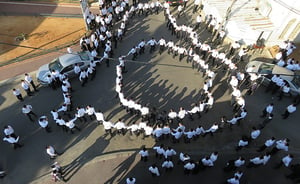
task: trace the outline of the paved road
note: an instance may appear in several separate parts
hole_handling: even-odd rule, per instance
[[[255,148],[263,143],[265,139],[274,135],[278,138],[290,137],[291,141],[291,152],[295,154],[295,162],[299,161],[299,149],[298,136],[299,128],[296,124],[300,114],[295,114],[287,121],[282,121],[279,116],[291,99],[285,99],[281,102],[275,101],[275,119],[263,131],[257,142],[238,154],[233,149],[241,135],[248,134],[251,127],[262,121],[258,116],[264,106],[272,100],[271,94],[264,94],[262,87],[252,96],[246,98],[249,117],[240,127],[235,127],[231,130],[227,128],[213,137],[208,136],[188,145],[182,143],[175,145],[168,140],[164,141],[165,145],[171,145],[178,151],[183,151],[191,154],[193,159],[198,160],[202,157],[216,150],[220,151],[220,157],[215,168],[206,171],[197,175],[188,177],[183,176],[181,166],[177,166],[174,172],[167,174],[163,173],[163,177],[153,180],[146,171],[147,166],[156,160],[152,157],[147,164],[139,163],[135,153],[143,145],[149,148],[157,144],[150,138],[145,139],[128,135],[124,136],[104,137],[103,126],[97,126],[94,121],[87,124],[76,123],[82,128],[82,132],[77,132],[73,135],[64,133],[51,122],[53,132],[49,134],[38,128],[37,122],[32,123],[21,114],[20,109],[25,102],[31,104],[38,115],[46,115],[50,117],[50,110],[59,107],[63,99],[60,90],[54,91],[47,88],[42,88],[32,97],[25,97],[24,103],[18,103],[11,93],[11,89],[16,86],[20,87],[18,81],[11,80],[0,87],[0,107],[1,127],[5,124],[12,124],[25,146],[19,150],[12,150],[5,142],[0,142],[1,158],[0,162],[8,170],[9,175],[1,181],[8,184],[23,183],[50,183],[48,173],[51,162],[45,153],[44,147],[48,144],[54,145],[58,150],[65,153],[55,159],[68,169],[66,176],[68,183],[78,184],[83,182],[94,183],[122,183],[127,176],[133,176],[144,183],[181,183],[185,182],[194,183],[201,181],[205,183],[219,183],[233,174],[224,174],[221,169],[226,161],[240,155],[244,155],[247,159],[257,155]],[[191,69],[190,65],[183,62],[179,62],[165,53],[161,55],[157,54],[147,54],[137,57],[139,61],[147,62],[152,64],[127,63],[127,68],[129,72],[124,75],[125,94],[144,103],[148,103],[161,109],[167,110],[171,108],[177,109],[182,106],[188,109],[191,103],[197,101],[200,87],[202,86],[203,80],[199,74]],[[82,88],[76,78],[72,82],[75,92],[72,94],[75,106],[90,104],[102,110],[107,118],[115,122],[121,117],[128,123],[135,122],[135,118],[127,115],[119,106],[114,94],[115,72],[114,67],[107,68],[102,65],[97,68],[97,75],[95,80],[88,83],[86,87]],[[115,52],[115,56],[126,53],[133,44],[137,44],[141,38],[148,39],[153,36],[157,38],[164,36],[167,40],[171,39],[176,40],[166,29],[162,14],[146,18],[138,18],[133,21],[127,36]],[[219,120],[222,115],[232,116],[231,108],[229,104],[229,93],[225,82],[227,77],[220,73],[216,78],[220,81],[213,89],[216,102],[214,108],[199,120],[185,122],[187,127],[195,127],[201,123],[206,129],[215,121]],[[265,183],[265,179],[269,178],[271,183],[291,183],[283,176],[290,171],[283,169],[277,170],[271,169],[284,154],[280,153],[274,156],[268,166],[257,169],[247,169],[243,178],[243,183]],[[179,24],[190,22],[190,17],[186,16],[180,20]],[[205,30],[201,35],[204,41],[208,36]],[[113,152],[121,152],[116,158]],[[106,152],[110,157],[102,157]],[[43,56],[38,61],[44,61]],[[36,62],[32,63],[37,69]],[[28,68],[28,72],[32,70]]]

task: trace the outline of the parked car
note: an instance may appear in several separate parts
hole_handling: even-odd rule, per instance
[[[44,65],[39,68],[37,73],[36,75],[37,79],[42,85],[46,85],[48,84],[46,79],[49,74],[50,74],[52,70],[56,70],[63,74],[67,75],[70,78],[74,77],[75,75],[73,68],[76,63],[80,66],[81,69],[86,69],[90,63],[92,59],[92,58],[89,52],[85,51],[81,52],[79,52],[72,54],[66,54],[59,57],[55,59],[49,63]]]
[[[176,6],[184,4],[184,1],[182,0],[167,0],[167,3],[172,6]]]
[[[270,81],[273,75],[274,75],[278,74],[285,82],[289,84],[290,88],[290,93],[294,96],[300,94],[300,74],[294,72],[283,67],[277,66],[279,65],[264,62],[258,61],[250,61],[246,66],[246,70],[249,68],[254,66],[253,70],[251,71],[254,73],[256,73],[261,76],[260,77],[262,81],[262,84],[267,85]]]

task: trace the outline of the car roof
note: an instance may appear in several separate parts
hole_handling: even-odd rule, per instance
[[[60,55],[59,60],[63,67],[65,67],[78,62],[78,61],[82,61],[79,55],[77,54],[66,54],[61,56]]]
[[[258,71],[259,67],[260,69],[261,64],[265,64],[264,63],[269,65],[273,65],[274,67],[272,71],[273,76],[275,74],[281,75],[280,76],[281,78],[285,80],[292,81],[294,77],[295,73],[294,72],[283,67],[277,66],[279,65],[264,62],[255,60],[253,61],[252,61],[248,64],[249,66],[254,65],[255,65],[255,69]]]

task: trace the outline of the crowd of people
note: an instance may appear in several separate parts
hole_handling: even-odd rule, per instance
[[[74,109],[72,103],[72,87],[67,76],[56,71],[52,71],[48,78],[49,86],[54,89],[61,88],[63,93],[64,103],[60,108],[50,110],[56,126],[61,127],[63,132],[73,132],[81,130],[76,121],[86,123],[89,116],[91,122],[95,120],[102,125],[106,133],[112,136],[116,133],[124,136],[128,130],[133,135],[148,137],[152,136],[157,142],[171,138],[173,143],[178,143],[182,140],[187,143],[209,134],[213,135],[223,129],[227,123],[230,128],[234,125],[239,125],[247,116],[246,103],[245,98],[242,94],[242,89],[247,89],[247,95],[253,94],[258,84],[259,75],[255,73],[251,67],[246,71],[239,69],[239,63],[244,61],[247,51],[237,42],[233,42],[227,51],[222,51],[217,47],[210,45],[206,42],[201,43],[197,31],[201,28],[210,32],[214,43],[218,45],[222,44],[226,32],[213,15],[207,15],[204,20],[198,15],[194,26],[184,25],[177,25],[176,16],[171,14],[168,3],[160,4],[159,1],[146,3],[134,3],[132,6],[126,0],[100,4],[100,14],[94,15],[91,11],[86,20],[92,32],[89,36],[83,37],[80,41],[81,50],[89,51],[93,59],[87,69],[83,70],[78,66],[74,65],[74,70],[83,86],[87,83],[89,78],[93,80],[96,73],[96,65],[104,62],[108,68],[114,55],[113,44],[115,49],[125,36],[130,19],[136,16],[147,15],[154,13],[158,14],[163,9],[167,21],[166,26],[175,37],[189,43],[188,48],[171,40],[167,41],[162,37],[158,39],[142,40],[125,54],[118,57],[119,63],[116,67],[116,96],[120,101],[121,106],[130,114],[141,117],[141,121],[128,125],[121,119],[114,123],[104,118],[104,113],[90,105],[83,107],[78,106],[73,114]],[[123,89],[126,84],[123,83],[123,74],[126,73],[125,67],[126,57],[132,56],[131,60],[136,60],[139,55],[143,55],[149,46],[149,53],[154,53],[157,49],[160,54],[166,52],[174,58],[178,58],[179,62],[185,60],[193,66],[191,67],[202,74],[205,80],[199,100],[193,104],[191,109],[186,110],[181,106],[177,113],[173,108],[168,112],[149,107],[145,104],[141,104],[133,98],[125,97]],[[231,92],[231,103],[233,111],[232,119],[228,119],[224,116],[218,121],[213,122],[210,128],[205,129],[200,125],[187,129],[183,123],[187,121],[193,121],[195,117],[199,118],[212,109],[215,101],[212,92],[217,75],[228,78],[228,85]],[[267,164],[272,155],[281,150],[288,152],[289,139],[276,140],[273,136],[265,142],[257,151],[265,153],[254,158],[249,158],[247,168],[255,167]],[[184,174],[196,173],[207,168],[213,167],[218,157],[218,152],[214,152],[209,156],[202,157],[198,162],[193,160],[188,154],[180,153],[178,163],[183,163]],[[272,120],[274,104],[270,103],[263,111],[261,116],[264,120],[260,127],[253,127],[248,136],[244,136],[237,142],[236,151],[248,146],[261,134],[261,130]],[[174,158],[177,153],[174,149],[161,145],[153,148],[157,159],[164,158],[161,166],[168,173],[174,166]],[[26,103],[22,108],[22,113],[28,117],[30,121],[38,123],[48,134],[52,131],[46,115],[39,116],[33,112],[33,107]],[[280,100],[284,94],[289,92],[288,86],[278,75],[274,75],[266,91],[279,92]],[[19,136],[16,136],[12,127],[8,124],[4,129],[5,136],[3,140],[12,144],[15,149],[24,145],[19,142]],[[34,91],[38,92],[37,88],[29,74],[25,74],[25,78],[20,84],[29,97],[33,95],[32,87]],[[245,158],[240,157],[236,160],[231,160],[226,163],[224,171],[232,171],[245,165]],[[295,49],[294,45],[288,41],[286,47],[282,46],[281,57],[275,56],[280,62],[285,61],[287,56]],[[55,181],[62,180],[62,168],[55,162],[52,166],[52,176]],[[238,170],[226,181],[230,183],[238,183],[245,171]],[[287,154],[275,168],[283,166],[289,167],[293,158],[292,154]],[[161,170],[157,164],[152,164],[149,168],[149,172],[154,176],[161,176]],[[291,104],[282,115],[285,120],[292,113],[296,111],[296,104]],[[51,158],[55,158],[59,155],[52,145],[46,146],[46,152]],[[149,154],[148,149],[144,148],[139,152],[142,161],[147,162]],[[292,70],[297,70],[297,61],[289,61],[283,65]],[[13,93],[19,101],[25,101],[19,89],[13,89]],[[126,178],[126,183],[136,183],[136,178]],[[199,2],[194,1],[194,12],[199,8]],[[180,9],[177,15],[178,19],[182,10]],[[72,53],[72,49],[68,49],[68,53]],[[117,30],[113,30],[119,23]],[[102,50],[104,55],[99,55]],[[287,67],[293,64],[293,68]],[[176,122],[178,127],[174,127]]]

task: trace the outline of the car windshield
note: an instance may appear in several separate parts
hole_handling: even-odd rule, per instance
[[[85,60],[89,60],[90,59],[88,54],[86,52],[82,52],[80,53],[79,54],[79,55],[82,61],[83,60],[84,61]]]
[[[291,81],[296,88],[299,89],[300,87],[300,76],[299,75],[295,75],[293,80]]]
[[[61,71],[62,67],[63,68],[59,60],[59,58],[56,58],[55,60],[50,63],[49,64],[49,71],[55,70],[60,71]]]
[[[272,74],[273,69],[275,65],[266,63],[262,63],[258,71],[259,74]]]

